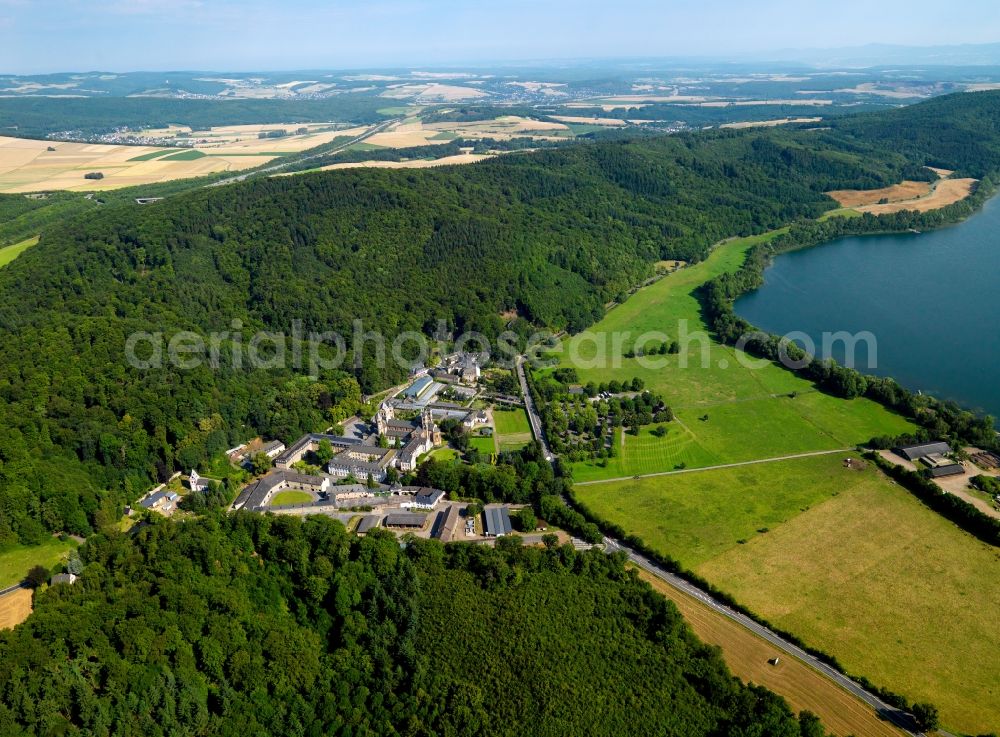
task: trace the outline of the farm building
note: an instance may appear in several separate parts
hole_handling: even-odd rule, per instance
[[[924,457],[935,454],[944,455],[951,452],[950,446],[944,442],[932,442],[926,443],[899,447],[893,450],[896,454],[910,461],[916,461]]]
[[[418,399],[430,388],[433,383],[433,378],[429,376],[425,375],[419,378],[402,392],[403,396],[409,399]]]
[[[432,531],[432,536],[444,542],[451,541],[455,536],[460,518],[460,511],[458,506],[454,505],[449,505],[446,509],[439,513]]]
[[[486,536],[497,537],[510,534],[513,531],[508,509],[505,507],[486,507],[483,512]]]
[[[955,463],[946,463],[948,464],[937,465],[929,468],[928,473],[933,478],[938,478],[964,474],[965,470],[961,464]]]
[[[407,513],[394,513],[386,516],[384,523],[386,527],[416,529],[422,528],[426,520],[426,516],[421,514]]]
[[[356,534],[363,535],[371,530],[380,526],[383,519],[382,515],[367,515],[361,518],[356,529]]]
[[[426,487],[422,487],[415,490],[411,501],[403,502],[400,506],[403,508],[410,508],[430,510],[434,509],[437,505],[445,496],[445,491]],[[412,487],[403,487],[402,491],[406,492],[412,490]]]

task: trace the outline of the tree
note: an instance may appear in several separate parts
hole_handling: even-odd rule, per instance
[[[925,702],[913,703],[912,709],[912,713],[915,720],[920,731],[926,732],[937,729],[939,725],[939,716],[937,708],[932,704]]]
[[[533,510],[529,507],[525,507],[515,514],[515,518],[519,530],[525,532],[533,532],[537,527],[537,518]]]
[[[366,486],[370,489],[378,488],[378,484],[374,478],[371,472],[369,472],[366,481]]]
[[[73,550],[70,554],[67,563],[67,572],[74,575],[80,575],[83,570],[83,563],[77,551]]]
[[[320,463],[321,467],[327,465],[334,456],[333,448],[330,440],[323,438],[318,444],[315,454]]]
[[[267,473],[270,469],[272,465],[272,460],[266,453],[258,452],[251,459],[251,466],[252,472],[256,475],[261,475]]]
[[[49,577],[49,571],[44,566],[36,565],[29,570],[25,578],[25,584],[32,589],[36,589],[40,586],[48,581]]]

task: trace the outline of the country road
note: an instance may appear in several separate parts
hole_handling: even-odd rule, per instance
[[[0,597],[10,593],[22,588],[27,588],[26,584],[23,580],[22,582],[16,584],[0,590]]]
[[[624,481],[634,479],[658,477],[724,469],[789,460],[850,452],[855,448],[841,448],[832,450],[814,451],[769,458],[709,466],[682,469],[629,476],[618,477],[588,481],[574,482],[575,486],[589,485]]]
[[[391,119],[382,122],[358,136],[329,150],[303,157],[288,157],[290,160],[217,181],[207,185],[207,187],[218,187],[245,180],[251,177],[259,175],[268,175],[281,170],[295,163],[300,163],[308,160],[341,152],[351,146],[361,142],[375,134],[384,130],[394,124],[400,122],[400,119]]]
[[[548,446],[543,433],[541,420],[534,401],[530,393],[527,382],[524,366],[524,356],[518,356],[516,362],[516,368],[521,390],[524,397],[525,405],[533,435],[541,445],[545,459],[550,463],[553,461],[554,457]]]

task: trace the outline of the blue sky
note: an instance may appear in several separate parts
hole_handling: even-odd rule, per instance
[[[643,56],[713,56],[794,48],[840,47],[876,43],[918,45],[1000,42],[1000,17],[995,0],[966,0],[951,3],[923,0],[843,0],[819,4],[813,0],[499,0],[330,0],[0,0],[0,72],[24,73],[48,71],[202,69],[222,71],[475,63],[496,61]]]

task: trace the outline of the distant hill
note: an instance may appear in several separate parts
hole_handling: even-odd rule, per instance
[[[977,66],[1000,67],[1000,43],[964,44],[921,46],[878,44],[820,49],[789,49],[743,55],[747,59],[778,61],[793,61],[811,64],[821,68],[852,66],[873,67],[892,65]]]

